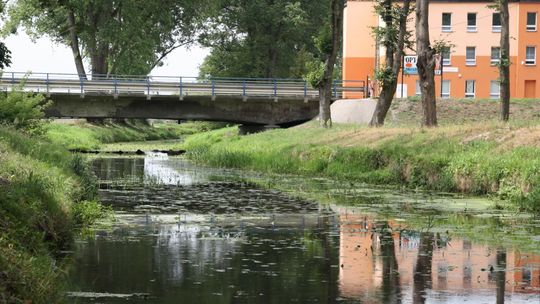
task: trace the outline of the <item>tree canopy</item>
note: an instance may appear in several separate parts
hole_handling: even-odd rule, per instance
[[[315,1],[303,0],[292,1],[288,0],[220,0],[215,2],[212,17],[200,39],[202,45],[211,48],[211,54],[205,59],[200,72],[201,76],[244,77],[301,77],[307,74],[309,64],[317,52],[314,40],[330,15],[330,0]]]
[[[148,74],[170,51],[195,41],[195,33],[204,15],[200,12],[205,8],[205,1],[195,0],[157,0],[153,1],[109,0],[19,0],[10,4],[7,10],[8,18],[3,30],[4,34],[15,33],[21,26],[34,39],[43,36],[48,36],[58,43],[71,47],[78,74],[86,74],[83,63],[85,58],[90,65],[92,74]]]
[[[11,64],[11,53],[7,48],[3,42],[0,42],[0,69],[3,69]],[[0,15],[3,11],[4,7],[4,3],[0,1]]]

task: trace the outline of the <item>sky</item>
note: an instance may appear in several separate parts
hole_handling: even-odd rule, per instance
[[[24,32],[20,31],[17,35],[7,37],[4,41],[9,50],[12,52],[12,64],[6,71],[22,72],[49,73],[71,73],[76,74],[76,71],[71,50],[66,46],[53,43],[50,39],[45,37],[39,39],[34,43]],[[194,46],[189,49],[183,48],[176,49],[165,58],[164,65],[153,70],[151,75],[158,76],[198,76],[199,67],[210,50],[204,49],[197,46]]]

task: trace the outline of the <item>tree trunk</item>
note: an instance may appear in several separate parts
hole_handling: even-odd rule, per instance
[[[69,29],[70,41],[70,45],[72,52],[77,72],[80,78],[86,80],[86,73],[82,59],[79,46],[79,42],[77,32],[74,12],[70,9],[68,16]]]
[[[501,119],[508,122],[510,113],[510,58],[509,17],[508,0],[501,0],[500,3],[501,27],[501,34],[500,45],[501,57],[499,65],[500,79],[500,88],[501,110]]]
[[[436,59],[435,55],[436,51],[431,48],[429,34],[429,0],[416,0],[416,24],[417,54],[418,58],[417,65],[420,84],[423,115],[422,125],[430,127],[437,125],[436,100],[435,87],[435,82],[434,78],[435,74]]]
[[[426,303],[426,298],[427,290],[431,288],[432,282],[432,267],[433,245],[434,238],[433,233],[427,232],[421,232],[420,237],[417,261],[415,267],[413,277],[413,304]]]
[[[391,70],[391,74],[390,79],[382,80],[382,87],[374,113],[370,122],[370,126],[382,126],[389,110],[396,91],[399,74],[401,67],[404,54],[404,49],[407,30],[407,19],[410,12],[410,0],[405,0],[401,9],[401,13],[398,26],[399,28],[397,40],[397,49],[392,41],[393,39],[391,31],[386,32],[387,37],[385,39],[386,59],[386,67]],[[387,28],[392,28],[396,26],[393,22],[393,18],[391,14],[392,6],[392,0],[385,0],[383,4],[384,10],[383,16],[382,16]]]
[[[321,126],[325,127],[331,127],[332,125],[330,107],[332,94],[333,76],[334,67],[337,59],[337,55],[340,48],[340,42],[341,42],[343,18],[344,4],[344,0],[332,0],[331,4],[332,12],[331,24],[332,32],[332,45],[331,52],[326,55],[324,74],[321,82],[319,86],[320,110],[319,117]]]

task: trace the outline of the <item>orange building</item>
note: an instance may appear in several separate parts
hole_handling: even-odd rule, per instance
[[[500,98],[497,63],[500,55],[500,15],[488,6],[494,1],[458,1],[431,1],[429,14],[430,36],[431,41],[444,40],[454,45],[449,53],[444,54],[442,74],[436,76],[437,92],[444,98]],[[510,89],[512,98],[540,98],[540,67],[537,61],[537,54],[540,47],[540,35],[538,21],[540,10],[540,1],[528,0],[510,1],[509,7],[510,15],[510,32],[511,78]],[[368,78],[373,79],[375,69],[384,59],[384,51],[382,46],[378,46],[372,33],[372,28],[384,24],[374,11],[374,1],[349,0],[346,5],[344,17],[343,78],[364,80]],[[404,96],[419,95],[418,77],[414,75],[405,75],[403,81]],[[400,97],[402,78],[400,74],[397,93]],[[411,15],[410,29],[414,32],[414,16]],[[406,50],[407,55],[416,55],[410,50]]]

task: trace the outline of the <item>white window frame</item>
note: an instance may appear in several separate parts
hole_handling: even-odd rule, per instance
[[[451,51],[452,50],[448,49],[448,58],[444,58],[444,52],[445,54],[444,49],[441,55],[442,59],[443,66],[451,66],[451,60],[452,54],[451,56]]]
[[[491,65],[495,65],[499,64],[501,57],[501,48],[497,46],[498,47],[491,47],[491,51],[490,58]],[[499,50],[499,57],[495,59],[492,57],[493,51],[494,48],[498,48]]]
[[[526,24],[526,31],[531,32],[535,32],[537,31],[538,17],[538,13],[536,12],[527,12],[526,22],[528,22],[528,18],[529,14],[534,14],[535,16],[535,23],[533,24]]]
[[[478,17],[477,13],[467,13],[467,32],[477,32],[478,18]],[[469,25],[469,16],[470,14],[474,14],[475,16],[475,25]]]
[[[536,53],[537,49],[536,46],[526,46],[525,63],[525,65],[531,66],[535,66],[536,64],[536,59],[537,55]],[[533,48],[534,50],[534,57],[533,59],[529,59],[527,58],[528,52],[527,54],[527,49],[530,49],[528,48]]]
[[[502,29],[502,25],[495,25],[493,24],[494,16],[497,14],[499,15],[499,20],[502,22],[500,13],[494,13],[493,12],[492,19],[492,32],[496,33],[500,33]]]
[[[465,83],[465,98],[475,98],[476,94],[476,81],[474,80],[466,80]],[[467,92],[468,87],[467,84],[468,82],[472,82],[473,84],[473,92]]]
[[[448,83],[448,91],[447,93],[445,92],[441,89],[441,97],[444,98],[450,98],[451,88],[451,81],[449,80],[443,80],[443,83],[446,82]],[[441,83],[442,88],[444,88],[443,84]]]
[[[500,81],[496,80],[492,80],[494,81],[490,81],[490,98],[493,99],[499,99],[500,97],[500,89],[501,89],[500,85]],[[497,83],[498,85],[499,91],[496,93],[492,92],[492,85],[493,83]]]
[[[466,48],[466,65],[469,66],[475,66],[477,61],[476,58],[476,47],[474,46],[469,46],[467,47]],[[470,49],[468,48],[473,48],[474,50],[474,59],[471,59],[467,58],[467,49]]]
[[[442,23],[441,21],[442,28],[442,32],[452,32],[452,13],[443,12],[441,16],[442,18]],[[444,16],[445,14],[449,14],[450,16],[450,25],[444,25]]]

